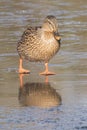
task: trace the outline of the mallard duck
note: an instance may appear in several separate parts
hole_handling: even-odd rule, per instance
[[[57,20],[55,16],[50,15],[46,17],[42,25],[43,26],[32,27],[28,27],[24,32],[21,38],[21,39],[18,43],[17,50],[19,54],[20,58],[19,69],[19,73],[30,73],[30,71],[23,68],[23,59],[30,60],[28,61],[35,62],[39,62],[37,61],[42,62],[42,60],[45,64],[45,71],[40,73],[40,74],[44,75],[48,75],[55,74],[54,72],[50,72],[48,69],[48,63],[51,58],[57,53],[60,47],[60,39],[61,39],[58,32],[58,27]]]
[[[46,82],[37,82],[39,83],[33,82],[28,82],[24,83],[24,79],[22,78],[24,78],[24,74],[20,74],[19,77],[20,77],[20,81],[19,96],[19,101],[22,106],[36,106],[42,108],[49,108],[61,105],[62,101],[61,95],[57,92],[56,91],[53,87],[52,88],[50,83],[45,81]],[[46,77],[47,79],[47,76]]]

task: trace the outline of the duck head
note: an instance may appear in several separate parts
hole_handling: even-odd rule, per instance
[[[45,19],[42,27],[45,32],[53,33],[56,39],[56,40],[60,41],[61,40],[60,36],[58,32],[58,23],[56,17],[52,15],[48,15]]]

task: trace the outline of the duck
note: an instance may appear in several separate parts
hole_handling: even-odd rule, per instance
[[[45,70],[42,72],[39,73],[42,75],[52,75],[56,73],[49,71],[49,69],[48,64],[51,58],[59,51],[61,43],[61,38],[58,31],[58,24],[57,19],[56,17],[52,15],[48,15],[44,20],[42,24],[42,26],[33,26],[35,27],[30,26],[24,31],[22,35],[20,40],[18,41],[17,48],[18,53],[20,58],[19,59],[19,68],[18,72],[21,74],[25,74],[30,73],[30,70],[24,69],[23,64],[23,60],[25,59],[30,61],[31,62],[44,62],[45,66]]]
[[[45,76],[45,81],[41,82],[30,82],[29,79],[27,83],[26,81],[25,83],[24,78],[25,75],[24,74],[20,74],[19,77],[20,85],[19,89],[19,93],[18,97],[20,105],[23,106],[29,106],[33,107],[35,106],[39,108],[50,108],[58,106],[62,104],[62,98],[59,92],[56,92],[56,88],[55,90],[51,85],[49,81],[48,76]]]

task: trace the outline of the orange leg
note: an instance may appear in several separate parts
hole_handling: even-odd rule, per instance
[[[26,74],[30,73],[30,71],[25,69],[22,67],[23,61],[20,57],[19,68],[19,73],[22,74]]]
[[[20,74],[19,76],[20,80],[20,88],[23,88],[23,78],[24,74]]]
[[[48,83],[49,82],[48,77],[46,74],[45,79],[45,83]]]
[[[54,72],[50,72],[48,69],[48,63],[45,63],[45,71],[40,73],[42,75],[54,75],[55,73]]]

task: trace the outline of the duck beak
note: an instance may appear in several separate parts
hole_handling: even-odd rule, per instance
[[[61,40],[62,39],[58,40],[59,46],[61,44]]]
[[[56,40],[60,41],[61,39],[61,38],[58,32],[55,32],[54,35],[56,39]]]

